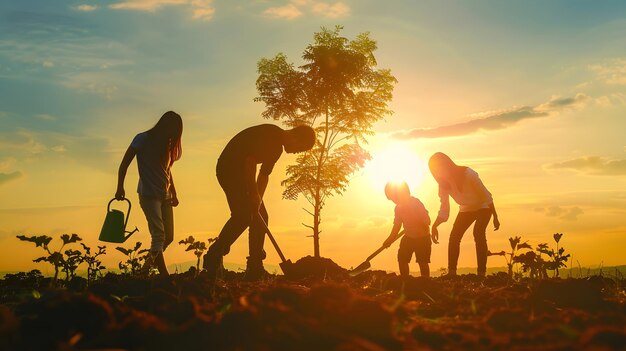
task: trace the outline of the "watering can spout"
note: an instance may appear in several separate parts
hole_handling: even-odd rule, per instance
[[[131,235],[138,231],[138,228],[136,227],[131,231],[126,231],[125,233],[129,234],[124,238],[124,242],[125,241],[129,238],[130,238]]]
[[[126,227],[128,220],[131,207],[131,203],[128,199],[124,198],[118,201],[126,201],[128,204],[128,209],[125,215],[122,211],[110,208],[112,203],[117,199],[113,198],[108,204],[106,217],[100,233],[99,240],[107,242],[118,243],[123,243],[134,233],[139,230],[136,228],[132,231],[126,231]]]

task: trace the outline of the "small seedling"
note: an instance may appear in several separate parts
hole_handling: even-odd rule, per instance
[[[53,238],[45,235],[39,236],[32,236],[28,237],[24,235],[15,236],[20,240],[34,243],[38,247],[42,247],[47,252],[48,256],[42,256],[32,261],[37,262],[47,262],[54,266],[55,273],[51,284],[56,284],[59,272],[62,269],[66,274],[66,280],[68,280],[75,275],[75,271],[80,263],[78,256],[80,256],[80,251],[77,256],[75,250],[65,250],[65,257],[62,251],[67,244],[75,243],[83,240],[76,234],[68,235],[67,233],[60,236],[63,243],[57,251],[52,251],[49,246],[49,245]]]
[[[87,246],[83,243],[80,243],[85,251],[83,258],[84,262],[86,262],[88,266],[87,269],[87,274],[88,284],[96,280],[100,272],[106,268],[98,258],[100,256],[106,254],[106,246],[98,246],[98,251],[95,251],[94,254],[91,254],[91,248]]]
[[[186,251],[192,251],[197,258],[196,267],[196,275],[200,272],[200,261],[203,254],[207,249],[207,246],[205,242],[201,241],[197,241],[194,237],[190,235],[189,237],[183,240],[179,241],[179,244],[183,245],[187,245]],[[208,241],[209,244],[215,241],[216,239],[209,238]]]
[[[118,266],[125,274],[138,275],[141,273],[142,266],[142,262],[146,260],[149,250],[145,249],[140,250],[142,243],[137,241],[133,249],[127,249],[123,247],[116,247],[116,249],[128,257],[125,262],[119,262]]]
[[[571,254],[564,255],[565,250],[563,247],[559,247],[559,242],[563,234],[561,233],[554,233],[553,237],[556,243],[556,249],[549,248],[547,244],[540,244],[537,249],[538,252],[545,254],[553,260],[546,262],[546,268],[554,271],[554,277],[559,277],[559,269],[567,266],[566,264]]]

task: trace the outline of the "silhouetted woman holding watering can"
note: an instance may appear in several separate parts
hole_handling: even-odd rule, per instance
[[[155,265],[163,276],[168,274],[164,258],[163,252],[173,240],[174,233],[173,214],[172,207],[176,207],[179,203],[171,171],[172,164],[180,158],[182,154],[181,139],[183,127],[181,116],[172,111],[167,111],[152,129],[138,134],[134,137],[121,162],[118,174],[118,183],[115,198],[121,199],[125,198],[124,181],[127,170],[134,157],[137,156],[137,161],[139,176],[138,192],[140,203],[146,217],[150,233],[152,238],[149,256],[143,268],[146,270]]]
[[[484,276],[486,272],[487,253],[486,228],[493,214],[494,229],[498,230],[500,225],[491,194],[484,185],[475,171],[471,168],[457,165],[445,154],[438,152],[430,156],[429,165],[431,173],[439,185],[439,195],[441,204],[438,216],[432,227],[432,236],[433,242],[438,243],[438,232],[437,227],[448,220],[450,210],[449,197],[453,198],[460,207],[459,212],[455,220],[450,236],[448,250],[448,274],[452,276],[456,275],[457,265],[460,248],[460,242],[466,230],[474,222],[473,234],[476,247],[477,265],[477,272],[479,276]]]

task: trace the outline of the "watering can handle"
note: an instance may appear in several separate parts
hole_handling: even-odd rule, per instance
[[[110,206],[113,202],[114,201],[126,201],[128,204],[128,209],[125,218],[124,228],[126,228],[129,217],[129,215],[131,208],[131,203],[129,199],[125,198],[123,198],[120,200],[114,198],[110,200],[107,207],[107,212],[110,212]]]

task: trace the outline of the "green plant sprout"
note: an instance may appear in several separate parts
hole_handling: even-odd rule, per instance
[[[98,250],[91,254],[91,248],[87,246],[82,242],[81,245],[85,251],[85,253],[83,257],[83,261],[88,264],[87,270],[87,274],[88,284],[96,280],[100,272],[106,268],[98,258],[100,256],[106,254],[106,246],[97,246]]]
[[[196,277],[200,270],[200,261],[203,254],[208,248],[205,242],[201,241],[197,241],[194,237],[190,235],[189,237],[178,242],[181,245],[187,245],[186,251],[192,251],[197,258],[196,265],[196,273],[195,271]],[[208,241],[209,244],[218,239],[216,238],[209,238]]]
[[[54,266],[55,273],[51,284],[56,284],[59,272],[61,270],[66,273],[66,281],[73,277],[77,268],[81,261],[80,258],[80,252],[76,255],[77,250],[66,250],[65,255],[61,252],[65,246],[83,240],[76,234],[68,235],[67,233],[60,236],[63,243],[57,251],[52,251],[49,246],[49,245],[53,238],[45,235],[39,236],[32,236],[28,237],[24,235],[15,236],[20,240],[34,243],[38,247],[42,247],[47,252],[48,256],[42,256],[32,261],[37,262],[47,262]]]
[[[556,243],[556,249],[548,248],[548,244],[542,244],[538,247],[537,251],[550,257],[553,260],[546,262],[546,268],[554,271],[554,277],[559,277],[559,268],[563,268],[567,266],[566,264],[571,254],[564,254],[565,250],[563,247],[559,247],[560,238],[564,235],[561,233],[554,233],[553,237]]]
[[[141,274],[142,266],[142,262],[145,261],[148,255],[149,251],[148,249],[144,249],[140,250],[142,243],[137,241],[133,249],[127,249],[123,247],[116,247],[116,249],[128,257],[125,262],[119,262],[118,266],[122,272],[126,274],[137,275]]]

